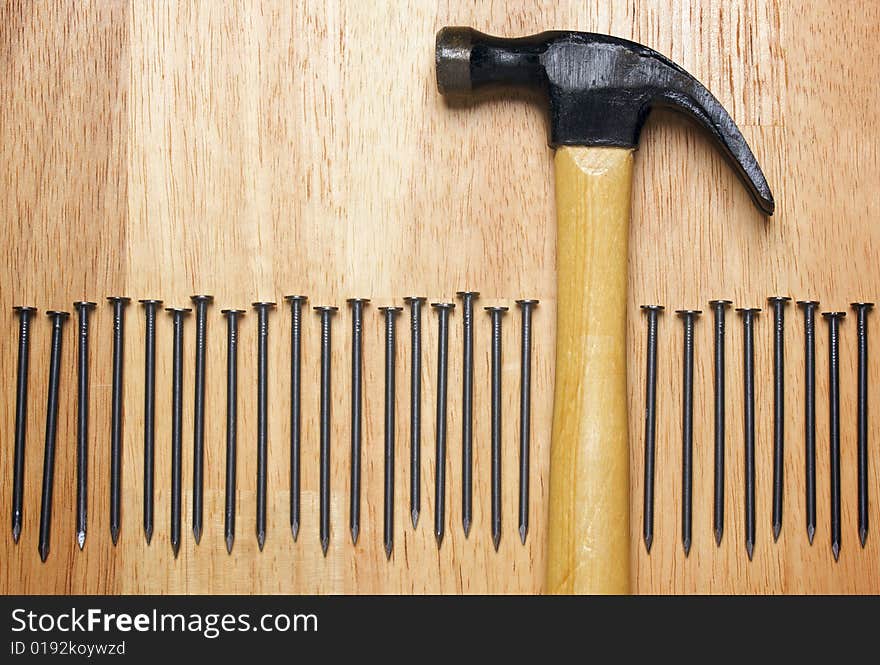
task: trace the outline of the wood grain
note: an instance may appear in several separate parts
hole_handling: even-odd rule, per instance
[[[89,534],[83,553],[74,544],[75,356],[70,326],[65,341],[52,551],[48,564],[38,562],[37,533],[49,334],[43,315],[35,328],[30,379],[24,533],[16,547],[8,530],[0,540],[0,591],[7,593],[536,592],[543,588],[556,302],[555,233],[552,163],[542,110],[528,101],[500,100],[465,108],[448,108],[434,89],[433,36],[442,25],[472,25],[492,34],[519,35],[550,28],[591,30],[633,39],[666,53],[707,85],[738,122],[774,188],[778,213],[766,221],[707,138],[685,119],[664,112],[651,115],[636,156],[629,258],[628,381],[631,446],[632,573],[639,592],[880,593],[879,420],[871,416],[871,531],[866,549],[858,548],[855,494],[855,325],[842,325],[843,550],[835,565],[828,540],[827,335],[823,324],[817,336],[819,528],[812,548],[803,529],[802,318],[788,309],[785,523],[778,545],[771,536],[772,339],[766,310],[757,323],[758,540],[753,563],[747,563],[742,534],[741,332],[732,314],[728,332],[728,523],[720,549],[712,538],[711,324],[707,314],[696,327],[694,548],[686,559],[679,544],[681,328],[671,315],[660,319],[656,536],[650,557],[640,545],[644,335],[639,303],[706,308],[711,297],[760,306],[774,293],[819,299],[829,310],[878,296],[880,277],[872,264],[880,246],[876,184],[880,180],[875,93],[879,7],[862,3],[786,3],[775,0],[507,3],[425,2],[67,2],[5,2],[0,10],[0,211],[0,311],[6,312],[0,349],[0,494],[7,513],[11,487],[16,341],[13,303],[70,309],[72,301],[120,294],[184,305],[192,293],[211,292],[217,300],[209,312],[205,532],[198,547],[190,537],[193,323],[187,326],[183,547],[176,561],[168,543],[171,325],[163,314],[159,329],[156,534],[148,548],[141,530],[143,362],[143,313],[137,305],[127,311],[123,527],[118,548],[110,543],[108,518],[111,310],[104,304],[93,318]],[[489,318],[476,318],[475,520],[468,540],[460,525],[460,316],[452,315],[447,536],[439,552],[429,527],[433,512],[436,318],[425,316],[423,514],[417,531],[408,526],[408,395],[398,389],[397,539],[390,562],[382,552],[382,333],[377,307],[413,294],[448,300],[459,288],[482,291],[478,305],[509,304],[517,297],[540,297],[535,323],[531,533],[525,548],[516,537],[518,317],[506,319],[504,355],[504,533],[498,555],[493,552],[489,520]],[[332,542],[327,558],[322,557],[317,532],[318,319],[309,312],[304,325],[303,527],[295,545],[288,530],[289,318],[282,296],[306,292],[312,304],[342,304],[346,296],[372,297],[365,334],[364,514],[357,548],[348,538],[348,312],[343,309],[334,322],[332,504]],[[225,422],[225,338],[220,309],[267,299],[279,301],[270,329],[269,531],[265,551],[259,555],[255,535],[255,315],[245,316],[241,329],[238,530],[233,555],[226,555],[222,531]],[[402,334],[398,350],[400,387],[408,381],[408,339]],[[871,360],[872,387],[880,377],[880,363]]]

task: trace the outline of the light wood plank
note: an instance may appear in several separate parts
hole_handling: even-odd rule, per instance
[[[784,3],[777,0],[509,3],[212,2],[6,2],[0,22],[0,101],[1,311],[7,313],[0,343],[0,495],[9,510],[17,335],[12,304],[69,309],[73,300],[119,294],[183,304],[197,291],[217,296],[209,313],[205,533],[198,548],[190,536],[193,321],[187,323],[184,461],[184,545],[175,562],[168,541],[171,325],[163,314],[159,329],[156,535],[148,548],[141,531],[143,360],[143,312],[128,308],[123,528],[114,551],[107,531],[111,310],[103,303],[93,320],[90,535],[83,554],[74,545],[75,414],[73,325],[66,330],[52,555],[44,566],[36,553],[49,330],[42,313],[32,352],[24,533],[17,547],[7,533],[0,541],[0,592],[466,592],[542,591],[553,379],[556,278],[552,162],[542,110],[526,101],[499,100],[467,108],[448,108],[434,88],[433,38],[441,25],[471,25],[495,34],[520,35],[556,27],[607,32],[657,47],[707,84],[739,123],[773,186],[779,213],[765,221],[706,137],[679,116],[658,112],[648,122],[636,157],[629,265],[628,380],[632,470],[632,560],[634,585],[640,592],[880,592],[879,465],[871,464],[871,533],[866,550],[858,548],[855,507],[855,327],[850,319],[842,327],[843,552],[834,565],[828,541],[827,334],[823,323],[817,336],[819,530],[811,548],[803,529],[802,319],[792,306],[787,312],[786,518],[779,544],[772,545],[770,506],[772,435],[771,324],[766,310],[757,323],[758,539],[754,562],[747,563],[742,536],[741,327],[734,314],[729,315],[727,527],[720,549],[712,538],[711,298],[730,297],[739,305],[763,305],[768,294],[813,297],[834,310],[877,295],[878,148],[871,139],[880,124],[875,104],[878,8],[858,3]],[[416,532],[408,524],[408,340],[406,316],[399,318],[397,532],[395,555],[386,563],[381,541],[383,347],[378,307],[415,293],[445,300],[464,287],[482,291],[481,306],[536,296],[531,534],[524,548],[516,538],[518,315],[505,320],[504,534],[498,555],[492,549],[489,519],[489,319],[478,311],[475,419],[475,522],[467,540],[460,524],[460,315],[453,314],[451,335],[447,537],[438,553],[432,533],[436,318],[425,313],[422,517]],[[697,326],[694,545],[686,560],[679,543],[681,324],[667,313],[660,324],[656,537],[650,557],[640,545],[644,324],[637,305],[647,302],[708,310]],[[312,303],[342,306],[334,322],[333,529],[330,553],[322,558],[317,533],[318,320],[309,310],[304,325],[303,524],[299,542],[292,544],[288,524],[288,315],[282,296],[307,292]],[[225,406],[225,334],[220,309],[263,299],[280,303],[271,321],[269,535],[262,555],[255,540],[255,316],[242,322],[238,530],[233,556],[225,553],[222,531]],[[364,507],[358,547],[348,537],[348,296],[370,296],[365,347]],[[871,417],[871,452],[876,463],[880,423]]]

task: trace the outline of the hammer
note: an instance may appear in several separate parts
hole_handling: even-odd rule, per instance
[[[764,175],[739,129],[717,99],[691,75],[656,51],[631,41],[594,33],[555,31],[519,38],[498,38],[463,27],[441,28],[436,37],[436,73],[439,92],[449,97],[466,97],[502,90],[538,91],[549,108],[549,146],[555,150],[555,195],[557,210],[557,309],[556,372],[552,434],[545,592],[552,593],[630,593],[629,459],[626,375],[627,254],[633,159],[643,125],[651,109],[660,106],[683,112],[704,128],[736,171],[758,208],[768,216],[774,212],[774,199]]]

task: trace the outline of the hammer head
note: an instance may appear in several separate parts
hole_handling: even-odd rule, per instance
[[[436,42],[436,69],[438,88],[442,94],[452,97],[469,97],[480,93],[506,89],[533,89],[544,93],[549,105],[551,148],[563,145],[637,147],[641,129],[651,109],[660,106],[683,112],[697,121],[710,135],[741,178],[757,206],[768,215],[773,214],[775,203],[767,181],[743,136],[729,115],[714,96],[690,74],[661,54],[637,43],[605,35],[584,32],[554,31],[521,38],[498,38],[463,27],[446,27],[438,32]]]

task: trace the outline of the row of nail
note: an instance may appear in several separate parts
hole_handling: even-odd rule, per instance
[[[754,322],[760,308],[736,308],[742,322],[744,457],[744,506],[745,544],[748,557],[752,559],[756,539],[755,494],[755,393]],[[784,349],[785,311],[791,298],[783,295],[767,298],[773,317],[773,435],[772,526],[774,541],[778,540],[782,528],[784,499],[785,388]],[[830,505],[830,526],[831,548],[835,560],[839,559],[841,544],[841,483],[839,346],[840,324],[847,313],[839,311],[822,312],[828,326]],[[728,300],[713,300],[708,302],[714,315],[714,486],[713,527],[716,543],[721,546],[724,528],[725,488],[725,314],[732,302]],[[816,467],[815,316],[819,306],[817,301],[804,300],[796,302],[803,314],[804,331],[805,505],[807,538],[812,545],[816,529]],[[702,312],[698,310],[676,310],[684,329],[683,357],[681,534],[685,557],[690,552],[692,540],[694,325]],[[868,337],[867,316],[874,303],[858,302],[851,305],[857,317],[857,437],[858,527],[861,545],[865,547],[868,531],[868,433],[867,398]],[[658,305],[642,305],[647,317],[647,351],[644,470],[643,534],[646,549],[650,553],[654,535],[654,475],[656,416],[657,346],[658,315],[665,307]]]
[[[43,561],[48,557],[51,531],[55,446],[57,436],[63,328],[69,312],[47,311],[52,327],[38,553]],[[195,365],[194,369],[192,530],[198,545],[203,527],[206,337],[212,296],[191,296],[196,318]],[[352,541],[356,545],[360,529],[364,311],[369,299],[348,298],[351,319],[351,447],[349,525]],[[89,317],[96,303],[80,301],[73,304],[78,316],[76,536],[80,550],[84,547],[87,529],[89,374]],[[162,300],[140,300],[145,316],[145,353],[143,430],[143,526],[147,544],[151,541],[154,524],[154,486],[156,359],[156,320]],[[113,350],[110,457],[110,531],[114,546],[121,528],[121,468],[123,413],[123,358],[125,313],[129,297],[108,297],[113,310]],[[320,318],[320,498],[319,539],[325,556],[330,542],[331,376],[332,318],[339,308],[332,306],[313,307]],[[173,320],[170,544],[176,557],[181,543],[181,470],[183,411],[184,322],[191,308],[165,307]],[[390,559],[394,540],[394,495],[396,362],[396,319],[403,307],[378,307],[384,319],[385,362],[384,429],[384,549]],[[462,524],[465,536],[469,534],[473,513],[473,480],[474,308],[478,292],[458,292],[463,312],[462,449]],[[245,309],[223,309],[227,330],[226,484],[224,519],[226,549],[231,553],[235,536],[238,397],[238,328]],[[438,321],[437,359],[435,511],[434,532],[439,547],[445,534],[448,355],[450,316],[456,305],[452,302],[431,303]],[[300,533],[300,494],[302,315],[307,296],[286,296],[291,315],[290,381],[290,526],[294,542]],[[275,304],[271,302],[252,303],[258,318],[256,535],[261,551],[266,537],[268,410],[267,388],[269,315]],[[407,297],[411,335],[410,400],[410,510],[413,528],[417,527],[421,504],[421,435],[422,315],[425,297]],[[35,307],[15,307],[19,320],[19,332],[12,512],[12,536],[17,544],[22,528],[29,347]],[[501,536],[502,319],[508,307],[484,307],[491,319],[491,520],[493,543],[497,551]],[[532,314],[538,300],[516,300],[521,313],[519,535],[525,545],[529,523],[529,461],[531,393]]]

